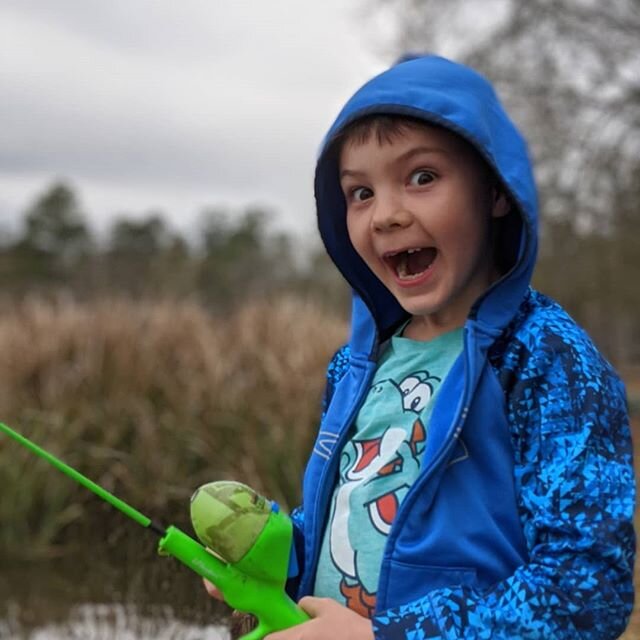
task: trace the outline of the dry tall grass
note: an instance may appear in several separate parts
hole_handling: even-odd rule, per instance
[[[200,483],[228,477],[246,482],[290,507],[297,501],[303,467],[318,420],[326,364],[332,352],[346,338],[346,324],[312,303],[288,297],[276,301],[251,304],[224,318],[213,318],[196,303],[135,303],[117,299],[86,305],[72,303],[54,304],[35,299],[0,313],[0,418],[143,511],[155,514],[178,510],[188,517],[188,496]],[[49,549],[95,500],[67,478],[5,438],[0,438],[0,550],[13,553],[27,536],[39,549]]]

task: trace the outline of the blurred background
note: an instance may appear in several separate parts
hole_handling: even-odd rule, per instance
[[[533,284],[560,301],[585,328],[625,378],[635,430],[640,406],[640,8],[639,0],[418,0],[219,2],[203,1],[2,0],[0,14],[0,417],[144,512],[189,530],[188,503],[192,491],[203,482],[225,478],[241,479],[291,509],[299,499],[301,473],[318,422],[325,364],[347,335],[348,292],[321,249],[315,228],[312,179],[315,158],[322,137],[341,105],[358,86],[407,51],[437,53],[471,64],[489,77],[530,144],[540,191],[542,222],[540,257]],[[3,438],[0,452],[0,638],[224,638],[228,621],[224,610],[211,602],[192,574],[168,560],[155,559],[154,538]],[[624,638],[640,638],[636,617]]]

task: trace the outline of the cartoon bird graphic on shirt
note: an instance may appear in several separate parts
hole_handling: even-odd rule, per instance
[[[418,473],[421,455],[428,436],[420,415],[433,396],[434,384],[440,380],[423,370],[408,376],[398,383],[389,379],[378,382],[371,388],[367,402],[375,403],[376,396],[395,396],[398,407],[396,424],[389,425],[380,437],[367,440],[352,440],[341,455],[341,474],[344,481],[335,494],[332,519],[329,530],[331,559],[342,576],[340,588],[348,606],[362,615],[370,616],[375,606],[375,593],[377,586],[377,569],[365,560],[373,548],[381,548],[389,532],[399,505]]]

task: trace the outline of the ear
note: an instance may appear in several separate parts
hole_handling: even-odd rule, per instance
[[[501,189],[494,188],[493,193],[493,199],[492,218],[500,218],[506,216],[510,212],[511,208],[509,200],[505,194]]]

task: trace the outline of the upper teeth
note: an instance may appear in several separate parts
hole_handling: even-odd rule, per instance
[[[418,252],[422,250],[421,248],[417,248],[413,249],[409,249],[406,251],[408,254],[412,254]]]

